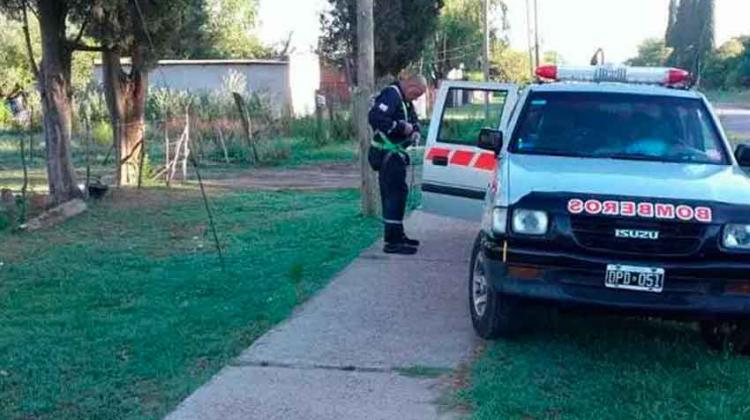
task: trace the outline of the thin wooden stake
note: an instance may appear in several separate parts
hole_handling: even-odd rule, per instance
[[[138,174],[137,189],[141,189],[142,185],[144,163],[146,155],[145,150],[145,126],[142,132],[142,138],[140,143],[139,164]]]
[[[168,129],[168,123],[165,119],[164,124],[164,128],[165,150],[165,181],[168,187],[170,183],[169,175],[170,159],[170,143]]]
[[[27,192],[29,180],[28,177],[28,170],[26,161],[25,150],[25,144],[23,136],[20,136],[20,151],[21,159],[23,170],[23,184],[21,190],[22,201],[20,219],[21,224],[26,222],[27,206]]]
[[[33,164],[34,156],[34,144],[33,131],[34,111],[34,107],[29,105],[29,116],[28,127],[29,143],[28,158],[29,162]]]
[[[216,129],[220,143],[221,147],[222,147],[225,160],[225,163],[229,164],[230,162],[226,145],[223,134],[223,132],[220,127],[217,126]]]
[[[201,193],[209,221],[209,224],[222,268],[222,271],[226,271],[226,267],[224,258],[217,232],[213,216],[204,186],[196,158],[194,156],[190,156],[190,161],[195,170]]]
[[[91,127],[90,120],[87,115],[84,118],[84,122],[86,133],[85,153],[86,165],[86,173],[85,188],[84,195],[88,197],[91,175],[90,151],[91,139]]]
[[[183,183],[187,181],[187,163],[188,159],[191,155],[190,142],[190,124],[189,109],[186,113],[186,127],[185,125],[186,140],[184,144],[184,152],[182,164],[182,169],[183,177],[182,181]]]

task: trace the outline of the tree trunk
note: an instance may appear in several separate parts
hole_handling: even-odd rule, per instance
[[[117,186],[135,186],[138,182],[142,165],[141,161],[146,156],[144,152],[145,142],[145,120],[146,102],[148,90],[148,73],[145,67],[144,54],[144,48],[138,47],[134,50],[130,72],[125,72],[122,67],[120,53],[115,51],[104,51],[102,55],[104,91],[110,115],[117,161]]]
[[[367,118],[370,97],[374,89],[374,35],[373,0],[357,0],[357,9],[358,17],[357,21],[358,57],[357,87],[354,96],[354,116],[356,123],[356,129],[360,147],[361,199],[361,210],[364,216],[373,216],[378,214],[378,206],[379,200],[378,189],[375,175],[369,166],[367,155],[372,137]]]
[[[67,12],[64,3],[57,0],[39,0],[38,5],[39,19],[42,41],[42,61],[40,70],[38,88],[41,96],[44,116],[43,120],[46,148],[48,185],[52,202],[58,204],[77,198],[82,198],[83,194],[77,185],[75,173],[71,160],[72,95],[71,80],[71,72],[72,52],[66,44],[65,31]]]

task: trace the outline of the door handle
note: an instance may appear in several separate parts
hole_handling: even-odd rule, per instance
[[[440,166],[448,166],[448,157],[446,156],[435,156],[432,161],[433,165]]]

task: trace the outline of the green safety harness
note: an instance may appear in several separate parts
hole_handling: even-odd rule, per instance
[[[399,144],[392,141],[383,133],[378,130],[374,135],[381,140],[379,141],[375,140],[371,141],[371,146],[377,149],[395,153],[402,153],[407,154],[406,148],[405,148]],[[405,119],[408,120],[408,110],[405,102],[402,99],[401,104]],[[399,91],[399,97],[401,94]]]
[[[374,148],[397,154],[402,154],[408,157],[409,155],[408,151],[401,145],[390,140],[384,133],[377,131],[374,135],[381,140],[380,141],[372,140],[370,145]],[[415,203],[410,203],[414,198],[413,192],[416,178],[415,166],[412,163],[411,178],[409,189],[411,197],[407,199],[407,205],[413,209],[417,207]],[[404,118],[408,120],[408,110],[405,102],[402,98],[401,104],[404,115]],[[400,90],[398,95],[401,96]]]

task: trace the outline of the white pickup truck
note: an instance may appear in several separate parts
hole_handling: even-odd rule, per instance
[[[428,212],[477,221],[478,235],[473,249],[468,286],[471,316],[476,333],[485,338],[515,335],[523,329],[527,311],[539,304],[698,320],[703,334],[710,346],[730,342],[739,350],[749,350],[750,332],[750,178],[742,168],[750,165],[750,146],[738,145],[734,151],[707,99],[698,92],[688,89],[690,74],[677,68],[567,67],[544,66],[536,71],[543,83],[534,84],[519,92],[515,85],[447,81],[440,90],[426,146],[423,180],[423,209]]]

